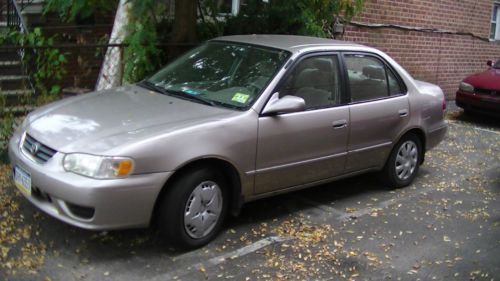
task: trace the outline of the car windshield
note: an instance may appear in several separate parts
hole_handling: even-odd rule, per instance
[[[287,51],[262,47],[225,42],[213,41],[204,44],[192,50],[174,61],[145,81],[148,85],[152,86],[165,93],[179,96],[197,101],[201,101],[207,104],[218,105],[231,108],[243,109],[249,107],[257,98],[268,83],[281,67],[290,55]]]
[[[498,69],[500,69],[500,59],[498,60],[497,61],[493,66],[493,68]]]

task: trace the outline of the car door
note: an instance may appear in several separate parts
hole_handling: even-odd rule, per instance
[[[349,115],[348,106],[343,103],[345,98],[342,94],[341,74],[338,56],[334,54],[323,54],[306,56],[297,63],[285,77],[277,90],[280,96],[293,95],[303,98],[306,105],[305,111],[267,116],[260,116],[259,120],[258,139],[255,178],[255,192],[259,194],[313,182],[341,174],[344,170],[346,155]]]
[[[393,143],[409,121],[409,102],[405,87],[402,81],[388,65],[378,56],[360,53],[347,53],[343,55],[348,83],[350,102],[349,108],[350,120],[348,151],[346,167],[346,172],[350,172],[379,167],[383,166],[392,148]]]

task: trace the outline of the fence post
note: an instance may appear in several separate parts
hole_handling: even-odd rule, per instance
[[[124,55],[125,47],[122,45],[121,44],[119,48],[120,52],[119,73],[119,86],[123,85],[124,77],[124,66],[125,68]]]
[[[7,26],[11,26],[11,0],[7,0],[6,3],[7,1],[6,14],[6,18]]]

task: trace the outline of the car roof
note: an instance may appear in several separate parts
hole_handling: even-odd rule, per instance
[[[367,47],[365,46],[350,42],[323,38],[305,36],[289,35],[270,35],[254,34],[252,35],[241,35],[225,36],[211,39],[217,41],[226,41],[249,44],[258,45],[275,48],[296,52],[311,47],[323,47],[321,46],[330,47],[334,46],[341,47]]]

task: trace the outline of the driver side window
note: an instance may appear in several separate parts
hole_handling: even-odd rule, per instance
[[[338,60],[336,55],[322,55],[320,56],[310,57],[300,61],[298,65],[294,67],[291,73],[286,79],[285,83],[279,88],[280,97],[287,95],[292,95],[300,97],[304,99],[306,105],[306,109],[322,108],[340,104],[341,97],[340,90],[340,86],[339,67]]]

